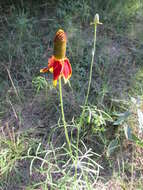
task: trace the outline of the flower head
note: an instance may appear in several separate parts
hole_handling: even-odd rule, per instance
[[[54,46],[53,55],[51,57],[48,61],[48,66],[40,70],[41,73],[45,73],[49,71],[53,73],[53,85],[55,86],[57,85],[57,81],[59,77],[63,77],[65,82],[67,82],[69,78],[70,78],[72,73],[72,69],[69,61],[67,57],[66,56],[66,49],[67,37],[65,32],[61,29],[59,29],[56,34],[54,40]]]

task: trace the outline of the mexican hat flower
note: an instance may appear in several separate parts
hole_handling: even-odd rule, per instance
[[[48,66],[40,70],[41,73],[45,73],[49,71],[52,73],[53,73],[53,85],[56,86],[57,84],[57,79],[58,81],[59,77],[63,77],[66,84],[67,80],[68,81],[72,74],[72,70],[71,65],[68,58],[66,56],[66,49],[67,37],[65,32],[61,29],[59,29],[56,34],[54,40],[54,47],[53,54],[49,60],[48,61]]]

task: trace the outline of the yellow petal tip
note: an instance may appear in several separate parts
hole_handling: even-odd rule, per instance
[[[56,87],[57,85],[57,80],[54,80],[53,82],[53,86]]]

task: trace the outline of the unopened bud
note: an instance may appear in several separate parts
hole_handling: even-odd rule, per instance
[[[94,23],[98,24],[102,24],[99,20],[99,14],[96,14],[94,18]]]

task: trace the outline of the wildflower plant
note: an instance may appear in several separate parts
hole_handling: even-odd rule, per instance
[[[67,36],[65,32],[61,29],[59,29],[56,34],[54,40],[54,46],[53,53],[52,57],[48,60],[48,66],[40,70],[41,73],[45,73],[49,71],[52,73],[53,73],[53,84],[56,88],[58,79],[59,79],[59,87],[60,97],[61,109],[62,117],[64,128],[66,138],[70,153],[71,156],[73,156],[72,153],[72,148],[70,140],[68,134],[67,125],[65,119],[64,111],[63,107],[62,88],[61,78],[63,77],[65,83],[68,81],[72,74],[72,69],[69,61],[67,57],[66,56],[66,50]],[[92,58],[90,68],[90,72],[88,85],[87,94],[85,100],[85,101],[81,115],[79,124],[78,126],[77,141],[76,145],[77,149],[78,150],[80,130],[84,120],[85,112],[88,101],[88,100],[90,89],[92,78],[92,72],[94,60],[95,51],[96,43],[96,35],[97,25],[103,23],[99,22],[99,16],[100,15],[96,14],[94,20],[95,21],[90,24],[93,25],[94,25],[94,41],[92,53]],[[77,156],[78,158],[78,153]]]
[[[48,66],[40,70],[41,73],[45,73],[49,71],[52,73],[53,73],[53,85],[56,86],[57,86],[57,81],[59,78],[59,84],[60,100],[61,106],[62,118],[64,126],[65,134],[66,138],[69,148],[70,153],[72,154],[71,144],[69,139],[66,122],[65,119],[64,111],[63,106],[62,89],[62,87],[61,78],[62,76],[66,84],[72,74],[72,69],[69,61],[67,57],[66,56],[66,52],[67,36],[65,32],[61,29],[59,29],[56,34],[54,40],[54,48],[52,57],[48,60]]]

